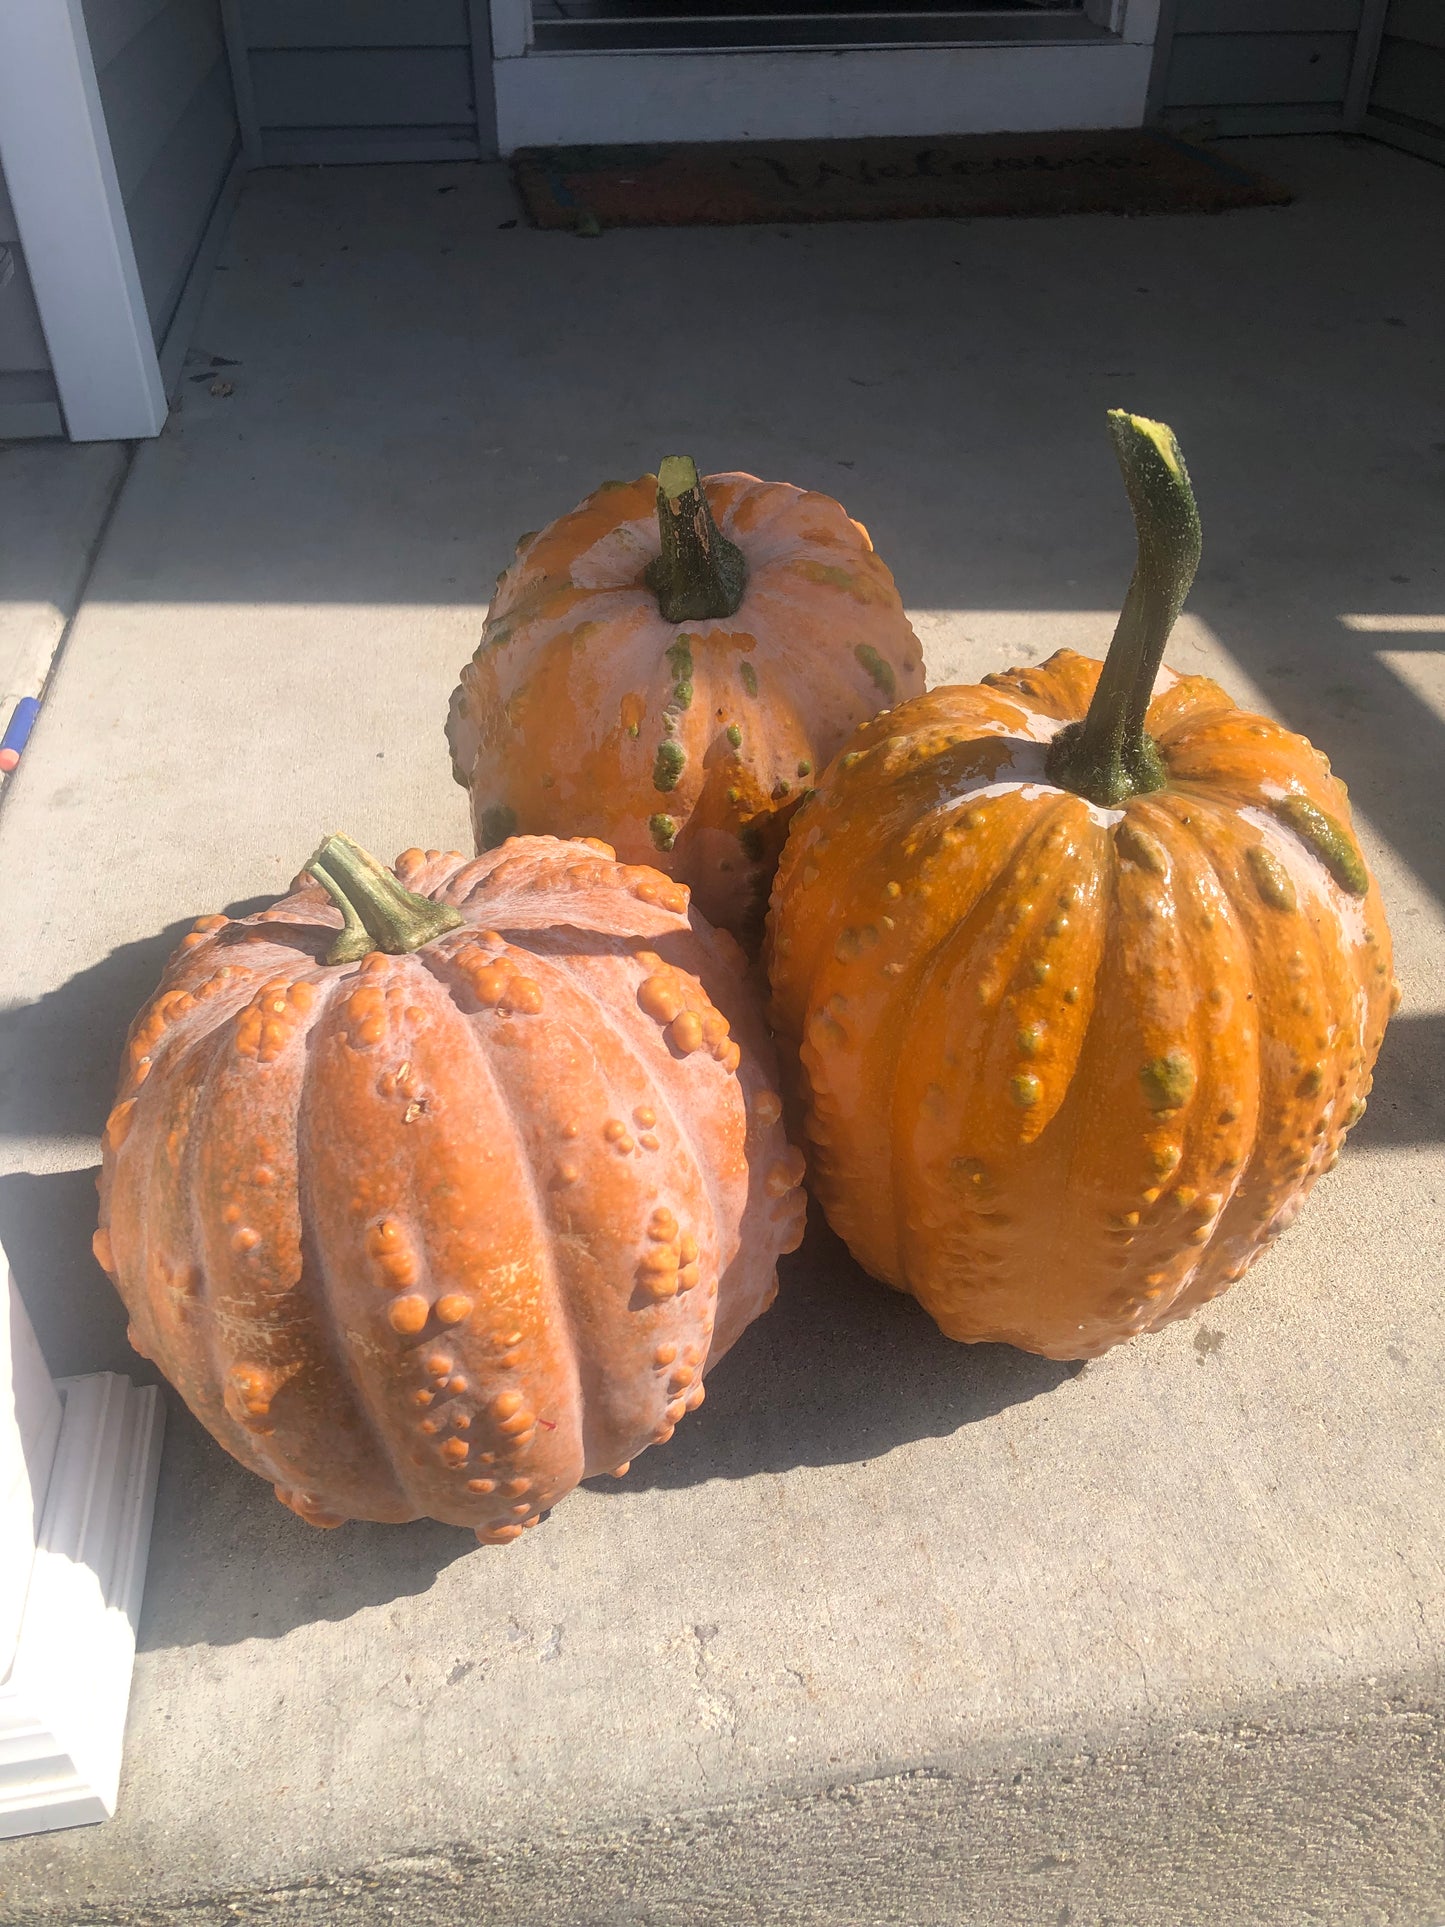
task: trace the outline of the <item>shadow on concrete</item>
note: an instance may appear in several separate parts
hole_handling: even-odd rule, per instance
[[[93,1256],[91,1241],[97,1220],[96,1165],[42,1174],[18,1173],[0,1177],[0,1236],[23,1302],[53,1377],[105,1370],[123,1373],[137,1382],[156,1382],[156,1368],[131,1350],[126,1338],[127,1318],[121,1301]]]
[[[1403,1146],[1445,1141],[1445,1091],[1442,1087],[1441,1068],[1445,1063],[1445,1014],[1412,1015],[1407,1011],[1397,1014],[1388,1027],[1374,1074],[1374,1084],[1365,1115],[1350,1136],[1351,1146]]]
[[[876,1459],[911,1441],[942,1436],[1049,1392],[1079,1371],[1079,1364],[1045,1360],[1003,1345],[966,1346],[947,1339],[914,1300],[877,1283],[859,1268],[813,1207],[806,1245],[782,1264],[779,1298],[707,1377],[707,1402],[680,1426],[672,1440],[641,1455],[623,1481],[601,1478],[590,1489],[615,1494],[631,1489],[670,1489],[795,1469]]]
[[[25,1139],[99,1137],[114,1098],[124,1043],[130,1024],[157,987],[168,958],[193,922],[189,917],[143,939],[117,947],[97,963],[35,1001],[0,1012],[0,1127],[11,1137]],[[223,914],[237,919],[272,904],[275,896],[260,896],[224,905]]]
[[[708,1380],[709,1398],[666,1445],[642,1454],[625,1481],[595,1479],[588,1489],[624,1501],[628,1494],[873,1459],[915,1439],[942,1436],[1053,1389],[1080,1369],[997,1346],[964,1347],[945,1340],[917,1305],[866,1278],[824,1226],[784,1265],[785,1277],[776,1306],[750,1329]],[[478,1550],[471,1533],[426,1520],[402,1527],[352,1523],[334,1532],[312,1529],[275,1501],[262,1482],[228,1457],[172,1394],[140,1644],[143,1650],[276,1637],[315,1620],[343,1620],[363,1609],[426,1591],[445,1566]],[[545,1530],[566,1530],[566,1500]]]
[[[229,1457],[171,1393],[139,1644],[142,1651],[194,1645],[223,1646],[249,1639],[274,1638],[316,1621],[342,1621],[365,1609],[425,1592],[452,1561],[472,1554],[485,1555],[471,1532],[425,1519],[403,1526],[354,1522],[333,1531],[312,1528],[278,1502],[264,1483]]]

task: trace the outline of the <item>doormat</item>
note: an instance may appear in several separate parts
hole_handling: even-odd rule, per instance
[[[523,148],[512,156],[514,177],[529,217],[539,228],[591,233],[611,227],[713,225],[1105,213],[1139,215],[1218,212],[1243,207],[1288,204],[1291,192],[1208,151],[1155,131],[1119,130],[924,138]]]

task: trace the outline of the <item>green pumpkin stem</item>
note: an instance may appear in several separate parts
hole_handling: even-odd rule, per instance
[[[306,865],[307,872],[322,884],[342,912],[343,927],[327,956],[328,963],[349,963],[377,950],[396,955],[407,954],[464,922],[457,908],[406,890],[389,870],[347,836],[336,834],[327,837]]]
[[[1198,566],[1201,538],[1198,514],[1185,463],[1170,427],[1115,409],[1109,413],[1109,427],[1136,522],[1138,549],[1135,569],[1100,678],[1085,719],[1058,733],[1051,746],[1047,767],[1050,780],[1100,805],[1112,808],[1132,796],[1163,788],[1166,778],[1162,757],[1143,727],[1163,652]]]
[[[656,595],[664,619],[671,623],[729,617],[737,611],[746,588],[746,565],[742,552],[718,532],[693,459],[674,455],[659,464],[657,502],[662,554],[646,569],[646,582]]]

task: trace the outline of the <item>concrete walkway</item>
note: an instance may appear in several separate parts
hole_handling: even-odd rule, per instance
[[[57,441],[13,442],[0,442],[0,732],[4,729],[17,701],[40,694],[68,624],[77,609],[96,546],[124,475],[130,452],[125,443],[73,444]]]
[[[195,345],[228,361],[229,396],[194,381],[163,439],[141,448],[32,745],[0,812],[5,897],[1,1230],[54,1369],[140,1368],[89,1248],[97,1142],[124,1028],[185,918],[277,892],[330,827],[385,850],[465,838],[441,732],[447,697],[514,535],[674,450],[826,488],[869,524],[918,618],[935,680],[1106,641],[1132,549],[1102,412],[1119,403],[1175,423],[1199,485],[1207,558],[1174,655],[1315,736],[1351,784],[1390,903],[1404,996],[1365,1124],[1290,1236],[1206,1318],[1077,1369],[948,1343],[817,1234],[790,1265],[780,1302],[717,1372],[706,1406],[622,1483],[577,1494],[515,1548],[486,1551],[435,1525],[312,1533],[177,1413],[167,1443],[119,1817],[106,1827],[0,1845],[3,1920],[508,1923],[508,1927],[1196,1927],[1425,1927],[1445,1918],[1442,1093],[1445,1027],[1445,580],[1442,545],[1445,173],[1379,147],[1323,139],[1233,149],[1299,188],[1294,207],[1217,217],[610,234],[589,242],[517,229],[504,175],[482,168],[267,173],[247,189]]]

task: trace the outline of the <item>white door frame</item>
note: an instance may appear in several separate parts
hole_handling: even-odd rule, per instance
[[[80,0],[0,0],[0,154],[69,436],[76,442],[156,436],[165,423],[167,407],[154,337],[138,274],[129,225],[123,205]]]
[[[975,41],[947,46],[816,49],[537,52],[533,44],[531,0],[490,0],[499,148],[503,155],[531,145],[924,135],[1135,126],[1143,124],[1161,0],[1085,0],[1085,15],[1104,32],[1094,39]]]

